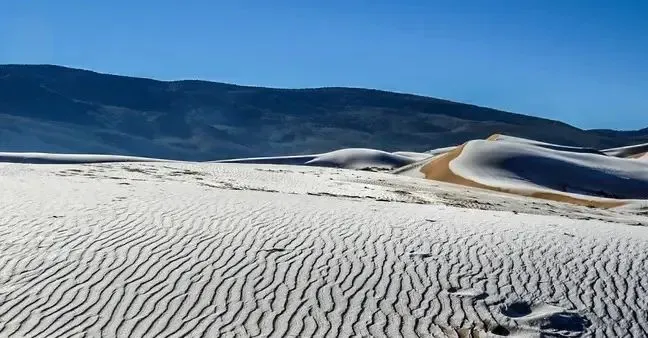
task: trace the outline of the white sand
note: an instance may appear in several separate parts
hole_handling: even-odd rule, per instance
[[[557,334],[607,336],[648,336],[647,302],[648,292],[648,218],[625,211],[599,210],[482,191],[469,191],[464,187],[386,174],[295,166],[159,163],[113,163],[84,165],[48,165],[0,164],[0,247],[0,336],[89,337],[252,336],[342,336],[483,336],[484,332],[523,334]]]

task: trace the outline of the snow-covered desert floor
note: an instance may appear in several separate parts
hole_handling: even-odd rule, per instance
[[[648,207],[642,206],[600,209],[391,174],[304,166],[216,163],[115,163],[81,164],[0,164],[0,336],[33,337],[215,337],[219,336],[326,337],[370,336],[374,337],[565,336],[648,336]]]

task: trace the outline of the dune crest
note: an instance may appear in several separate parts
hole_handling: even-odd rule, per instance
[[[490,141],[502,141],[518,143],[532,145],[555,150],[572,152],[579,153],[583,153],[602,154],[604,153],[596,149],[584,147],[580,147],[568,146],[544,142],[524,138],[505,135],[496,133],[492,135],[485,140]]]
[[[643,144],[639,144],[630,146],[614,148],[606,149],[602,150],[603,153],[609,156],[621,157],[626,158],[640,158],[645,155],[648,151],[648,142]]]

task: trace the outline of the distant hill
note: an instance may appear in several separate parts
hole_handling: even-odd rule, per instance
[[[388,151],[404,150],[421,151],[460,143],[498,133],[567,145],[600,148],[607,148],[648,142],[648,129],[636,131],[582,130],[561,122],[427,97],[358,88],[285,89],[250,87],[203,81],[164,81],[111,75],[50,65],[0,65],[0,151],[28,151],[117,154],[191,160],[212,160],[236,157],[315,153],[350,147],[382,149]]]

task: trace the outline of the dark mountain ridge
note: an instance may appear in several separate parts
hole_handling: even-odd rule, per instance
[[[211,160],[235,157],[315,153],[350,147],[376,148],[391,151],[402,150],[423,151],[500,133],[566,145],[605,148],[648,142],[648,128],[636,131],[583,130],[561,122],[434,98],[368,89],[352,88],[280,89],[244,86],[196,80],[165,81],[106,74],[51,65],[0,65],[0,151],[27,151],[120,154],[190,160]]]

